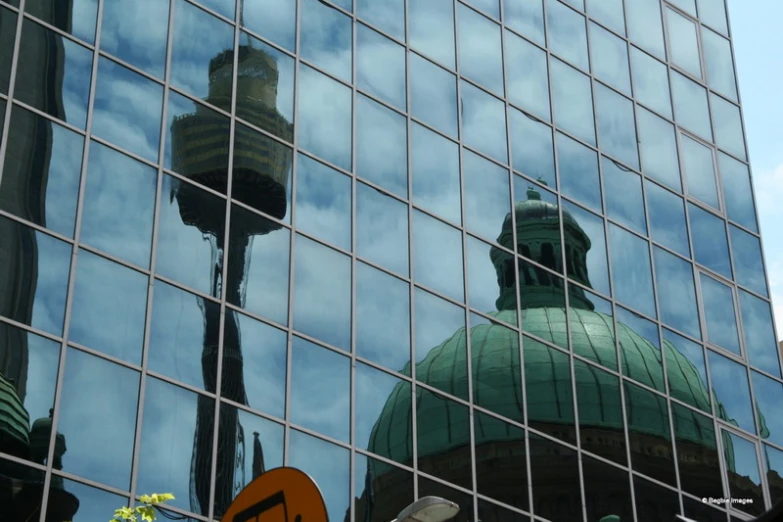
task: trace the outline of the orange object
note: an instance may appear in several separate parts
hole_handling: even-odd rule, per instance
[[[263,473],[246,486],[236,497],[222,517],[222,522],[329,522],[324,500],[318,487],[311,477],[296,468],[280,467]]]

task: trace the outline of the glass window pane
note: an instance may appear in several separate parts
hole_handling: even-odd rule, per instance
[[[34,16],[75,37],[81,39],[90,44],[94,43],[98,5],[98,0],[74,0],[69,3],[64,17],[57,0],[42,0],[44,1],[32,2],[24,6],[27,14]],[[18,0],[11,0],[11,5],[19,6]]]
[[[70,270],[71,245],[4,217],[0,216],[0,244],[4,245],[3,270],[0,274],[0,284],[2,300],[0,304],[0,315],[58,336],[62,334],[67,290]]]
[[[523,429],[486,414],[476,412],[473,417],[476,451],[476,470],[477,482],[476,486],[478,493],[482,494],[520,509],[529,509],[527,466],[526,468],[525,433]],[[511,450],[505,455],[501,456],[488,451],[489,447],[498,444],[504,444]],[[501,460],[507,467],[507,476],[502,480],[496,470],[496,466],[501,464]],[[515,484],[512,493],[512,488],[503,487],[501,480]],[[503,516],[500,520],[515,521],[509,516]],[[485,518],[480,519],[489,522]]]
[[[418,494],[420,498],[427,496],[434,496],[450,499],[458,505],[460,509],[456,516],[452,518],[452,522],[470,522],[473,518],[472,514],[474,510],[474,496],[449,487],[441,483],[430,480],[423,476],[418,478]]]
[[[716,415],[723,420],[740,427],[752,433],[756,433],[753,410],[751,402],[747,372],[745,367],[713,351],[708,349],[708,363],[712,388],[714,395]]]
[[[468,473],[451,473],[446,469],[437,465],[440,461],[439,456],[462,447],[469,447],[471,440],[470,426],[471,420],[470,412],[468,407],[439,394],[434,393],[422,388],[416,388],[416,405],[418,464],[419,470],[445,480],[449,480],[464,488],[472,488],[472,476]]]
[[[352,185],[351,178],[335,170],[300,153],[297,158],[296,206],[297,212],[295,226],[300,230],[347,250],[351,250],[351,213]]]
[[[510,102],[518,105],[523,109],[547,121],[551,120],[548,74],[546,52],[507,30],[505,36],[506,76],[508,85],[508,95]]]
[[[758,232],[755,213],[755,205],[748,166],[722,153],[718,153],[718,164],[720,170],[727,215],[730,219],[753,231]]]
[[[776,504],[783,499],[783,452],[768,445],[764,445],[763,460],[765,464],[765,468],[770,491],[771,503]]]
[[[65,471],[124,490],[129,489],[130,483],[140,377],[138,372],[118,365],[73,348],[68,348],[57,429],[67,440],[67,450],[62,458],[62,466]],[[92,408],[83,408],[88,402]]]
[[[163,91],[160,85],[120,65],[105,58],[99,58],[92,128],[94,134],[150,161],[157,162],[159,148]]]
[[[414,210],[413,217],[413,271],[418,282],[459,301],[464,301],[462,240],[460,231],[420,212]]]
[[[208,349],[207,343],[217,341],[220,318],[220,307],[218,303],[185,291],[156,279],[154,286],[147,365],[149,369],[198,388],[215,391],[216,368],[213,368],[205,382],[205,375],[202,371],[202,354],[206,354]]]
[[[674,126],[652,113],[640,107],[637,113],[639,132],[639,144],[642,160],[642,171],[650,177],[680,192],[682,188]]]
[[[225,204],[224,200],[193,185],[168,175],[163,175],[162,192],[157,243],[156,272],[204,293],[218,298],[221,290],[213,288],[214,263],[222,263],[222,251],[218,249],[216,233],[218,229],[224,226]],[[203,209],[203,213],[198,214],[192,209]],[[207,215],[216,217],[208,220]],[[205,235],[209,238],[205,242]]]
[[[171,63],[171,84],[198,98],[211,98],[218,88],[225,93],[221,108],[229,110],[233,67],[234,30],[230,25],[184,0],[176,0],[174,21]],[[202,37],[193,39],[194,33]]]
[[[406,118],[363,96],[358,96],[356,104],[356,169],[358,176],[368,180],[401,196],[407,198],[408,189],[407,152],[407,125]]]
[[[501,96],[504,94],[504,83],[501,44],[501,27],[463,4],[458,4],[459,40],[460,49],[459,60],[460,71],[462,75]]]
[[[10,72],[12,61],[18,15],[10,10],[0,6],[0,47],[12,51],[3,53],[0,57],[0,93],[7,94],[10,82]]]
[[[690,249],[686,224],[685,206],[682,198],[652,182],[646,181],[645,186],[650,224],[650,236],[652,240],[660,243],[686,257],[690,257]]]
[[[625,402],[631,451],[631,459],[634,470],[672,486],[676,484],[674,465],[674,460],[672,455],[668,408],[663,397],[635,385],[624,382]],[[652,435],[656,437],[660,450],[654,454],[645,451],[645,440]]]
[[[136,365],[141,364],[142,351],[146,318],[148,277],[141,273],[118,264],[84,250],[80,250],[78,256],[70,328],[70,340]]]
[[[626,2],[626,15],[628,26],[628,35],[632,41],[647,50],[661,57],[665,57],[662,20],[661,16],[660,3],[658,0],[635,0],[631,2]]]
[[[700,500],[696,500],[683,496],[683,512],[686,517],[706,522],[725,522],[727,518],[726,511],[713,504],[705,504]],[[722,498],[720,496],[715,498]]]
[[[462,137],[465,144],[503,163],[508,163],[508,151],[506,135],[506,114],[504,102],[471,85],[462,80],[461,85]]]
[[[680,513],[679,495],[676,490],[667,489],[655,483],[644,479],[637,475],[633,475],[633,483],[635,498],[637,522],[656,522],[672,520]],[[725,512],[722,519],[710,520],[708,522],[725,522]],[[698,501],[698,506],[702,505],[701,501]],[[689,499],[685,498],[686,503]],[[703,522],[702,519],[697,519]]]
[[[411,52],[409,56],[409,69],[411,100],[411,115],[443,132],[456,137],[458,133],[456,79],[454,75]]]
[[[688,203],[695,261],[720,274],[728,279],[732,279],[732,270],[729,256],[728,241],[725,222],[720,218],[692,204]]]
[[[488,161],[469,151],[465,150],[463,154],[463,165],[465,210],[466,226],[469,230],[486,239],[494,241],[498,236],[505,218],[511,212],[510,182],[508,170]]]
[[[573,433],[568,430],[558,431],[552,430],[552,424],[573,425],[575,421],[573,403],[573,397],[569,358],[566,353],[523,336],[523,346],[525,362],[525,379],[528,425],[571,443],[576,443]],[[597,420],[581,414],[579,419],[588,425]]]
[[[710,98],[713,115],[715,142],[719,147],[741,159],[746,160],[744,137],[740,112],[739,107],[711,93]]]
[[[496,19],[500,18],[499,4],[498,0],[467,0],[467,3],[482,11],[486,14]]]
[[[620,352],[622,365],[621,370],[623,374],[660,392],[665,393],[664,377],[661,350],[661,343],[657,325],[646,318],[634,312],[618,307],[617,310],[618,338],[621,350]]]
[[[414,485],[413,474],[409,471],[398,468],[380,460],[367,457],[359,453],[355,453],[353,481],[356,494],[353,505],[356,520],[363,520],[369,522],[378,522],[392,520],[402,510],[414,501]],[[394,480],[394,487],[390,487],[386,480]]]
[[[715,163],[713,155],[713,149],[683,134],[681,138],[682,156],[685,173],[687,180],[689,195],[699,199],[716,209],[720,209],[720,205],[715,174]]]
[[[672,72],[671,82],[676,120],[680,126],[695,133],[708,141],[712,141],[712,130],[710,122],[706,90],[698,84],[676,72]]]
[[[385,32],[391,36],[400,40],[405,40],[405,5],[404,0],[357,0],[356,5],[356,12],[358,17],[369,22],[369,23]]]
[[[519,337],[517,332],[471,313],[471,334],[473,342],[471,350],[473,381],[473,400],[476,405],[518,422],[523,422],[524,407],[520,377]],[[515,311],[505,314],[496,314],[500,317],[511,315],[516,315]]]
[[[754,371],[755,372],[751,372],[752,378],[752,384],[757,406],[756,417],[759,428],[759,433],[761,437],[779,445],[783,442],[783,416],[779,415],[778,407],[783,403],[783,384],[780,383]]]
[[[726,12],[726,8],[724,4],[724,0],[697,0],[699,17],[702,22],[719,31],[727,35],[728,31]]]
[[[110,255],[144,268],[149,268],[151,250],[157,177],[157,170],[96,142],[91,142],[84,198],[80,240],[88,245],[102,250]]]
[[[622,0],[587,0],[587,14],[596,20],[613,30],[625,36],[625,20]]]
[[[344,448],[295,430],[291,430],[289,437],[289,451],[288,466],[298,468],[310,476],[318,484],[326,505],[328,519],[334,521],[343,519],[350,506],[350,451]]]
[[[716,498],[722,498],[722,485],[719,462],[719,456],[715,432],[714,421],[710,418],[678,404],[671,403],[677,449],[681,488],[685,491],[699,497]]]
[[[593,118],[593,105],[591,91],[590,79],[575,69],[558,60],[552,60],[550,64],[553,99],[554,121],[560,128],[595,146],[595,122]]]
[[[633,514],[630,477],[627,469],[621,469],[585,455],[582,458],[582,466],[585,488],[586,509],[588,520],[600,520],[606,517],[610,520],[616,519],[623,520],[633,520]],[[607,497],[613,500],[607,501]]]
[[[147,0],[138,1],[131,4],[115,1],[104,1],[100,46],[102,50],[152,75],[162,79],[164,74],[169,18],[169,1]]]
[[[242,223],[242,227],[232,226],[230,230],[230,244],[226,290],[228,302],[282,324],[288,324],[288,294],[289,280],[290,230],[237,205],[232,205],[231,214],[232,224]],[[248,237],[248,231],[258,232]]]
[[[399,372],[411,359],[410,334],[410,299],[408,283],[363,263],[358,263],[356,277],[356,355]]]
[[[761,247],[760,242],[758,238],[730,224],[729,228],[730,232],[731,248],[733,255],[735,270],[736,281],[740,284],[761,295],[767,296],[767,289],[764,266],[762,258]]]
[[[711,87],[716,91],[726,96],[732,100],[737,102],[737,88],[735,78],[735,72],[731,49],[730,41],[715,33],[703,27],[702,32],[703,50],[705,57],[708,81]]]
[[[558,502],[552,502],[547,484],[557,484],[558,491],[579,491],[580,485],[578,462],[578,455],[576,451],[531,433],[529,434],[530,458],[533,497],[530,502],[536,509],[536,515],[551,520],[579,520],[582,516],[582,506],[580,497],[573,494],[558,498]]]
[[[647,227],[645,213],[644,199],[642,191],[642,177],[636,173],[608,158],[602,157],[601,161],[604,196],[606,203],[606,211],[609,218],[614,219],[642,234],[647,235]]]
[[[546,0],[546,13],[548,33],[548,41],[550,49],[561,58],[586,71],[589,70],[585,17],[556,0]]]
[[[244,32],[240,36],[240,42],[247,42],[240,47],[236,104],[236,116],[289,142],[293,142],[294,81],[295,62],[293,58]],[[265,93],[262,97],[258,97],[259,90]],[[226,112],[231,111],[230,107],[223,107]]]
[[[628,50],[626,42],[591,21],[590,26],[590,46],[592,70],[596,78],[630,95],[631,85],[628,54]]]
[[[338,10],[331,7],[328,3],[315,0],[301,0],[300,45],[299,52],[304,59],[326,72],[346,81],[351,81],[352,75],[352,22],[350,18]]]
[[[26,18],[22,26],[22,35],[16,73],[16,81],[14,95],[16,99],[79,128],[84,129],[86,125],[93,57],[93,52]],[[104,95],[99,78],[95,103],[97,112]],[[118,131],[127,133],[130,129],[128,124],[140,116],[129,118]],[[11,21],[11,16],[4,16],[3,26]],[[159,107],[144,112],[148,115],[154,111],[161,112]],[[95,114],[93,124],[94,133],[98,118]],[[0,90],[6,91],[3,86],[4,81],[0,80]],[[114,110],[120,112],[123,108],[117,105]],[[145,94],[136,90],[136,95],[140,97]],[[123,95],[129,96],[126,90]]]
[[[536,179],[552,187],[557,188],[554,160],[553,137],[551,127],[515,109],[510,109],[510,126],[513,167],[516,171],[524,174],[532,179]]]
[[[148,378],[146,384],[143,427],[141,436],[138,477],[138,487],[140,491],[170,491],[175,497],[171,505],[201,514],[208,513],[209,490],[212,456],[212,438],[214,422],[214,400],[153,378]]]
[[[363,89],[402,110],[406,110],[406,102],[405,49],[393,41],[359,23],[357,30],[356,84],[359,89]],[[360,0],[359,10],[363,4],[375,6],[379,9],[367,7],[373,11],[381,10],[385,11],[390,2],[380,2],[368,0]],[[391,3],[398,3],[402,4],[402,0],[391,0]],[[383,63],[383,67],[378,66],[379,61]]]
[[[98,520],[104,518],[106,513],[112,513],[120,506],[128,506],[128,498],[113,494],[72,480],[60,478],[61,482],[60,487],[55,486],[56,475],[52,476],[52,486],[48,491],[47,517],[52,515],[59,507],[58,503],[62,501],[61,493],[63,489],[74,496],[79,502],[79,508],[74,520]]]
[[[688,262],[655,246],[654,256],[656,279],[656,284],[662,321],[680,331],[697,338],[701,338],[701,331],[699,322],[693,273],[693,266]]]
[[[638,143],[634,118],[634,106],[632,101],[601,85],[595,84],[596,114],[600,149],[635,169],[639,169],[639,160]]]
[[[411,47],[421,52],[448,67],[453,68],[455,63],[454,4],[452,0],[410,0],[408,7],[409,42]],[[412,68],[410,74],[411,78],[417,77]]]
[[[26,220],[68,237],[73,237],[84,141],[81,135],[23,108],[17,106],[12,109],[6,153],[0,186],[0,208]],[[3,101],[0,105],[0,118],[5,115]]]
[[[357,361],[354,372],[355,386],[355,443],[357,447],[367,450],[403,464],[410,465],[411,419],[410,415],[412,399],[411,383]],[[380,468],[393,469],[387,463],[376,462],[376,473]],[[357,481],[366,478],[356,476]]]
[[[756,444],[744,438],[725,430],[721,430],[724,454],[730,498],[745,499],[751,499],[750,503],[733,503],[732,508],[758,516],[764,513],[765,505],[757,455]]]
[[[605,295],[610,295],[607,254],[603,219],[596,215],[568,202],[563,203],[564,220],[566,213],[570,214],[591,241],[591,247],[587,253],[587,272],[589,276],[589,283],[591,287]],[[569,267],[569,278],[579,281],[583,279],[582,274],[577,273]]]
[[[702,273],[700,276],[702,297],[708,341],[740,355],[740,347],[736,322],[736,312],[734,304],[734,295],[732,288]]]
[[[560,186],[563,195],[573,199],[599,212],[602,208],[600,180],[598,166],[597,153],[563,134],[558,133],[556,141]]]
[[[297,134],[300,146],[346,170],[351,170],[351,89],[308,67],[301,65],[299,71],[299,109],[297,125]]]
[[[741,290],[739,290],[739,298],[745,344],[750,364],[767,372],[777,377],[781,376],[778,345],[775,341],[773,329],[773,320],[770,303]]]
[[[589,451],[622,465],[627,466],[626,446],[623,434],[623,420],[619,378],[588,363],[575,359],[574,366],[576,389],[576,394],[578,405],[581,445],[583,450]],[[612,438],[612,444],[607,444],[602,438],[608,436]],[[610,436],[609,432],[613,432],[621,436]]]
[[[242,11],[244,26],[248,29],[292,52],[295,50],[296,13],[296,0],[243,0]]]
[[[373,188],[362,183],[358,183],[356,189],[356,209],[357,213],[356,232],[356,254],[376,264],[405,276],[409,275],[408,228],[408,206],[403,202],[388,196]]]
[[[350,442],[350,359],[340,354],[294,336],[292,347],[290,414],[291,422],[308,429],[317,431],[332,438],[346,442]],[[329,415],[323,415],[327,410]]]
[[[667,117],[672,118],[672,107],[670,95],[668,75],[666,65],[634,47],[631,47],[631,58],[634,92],[636,99],[641,103]]]
[[[520,33],[535,42],[545,46],[545,37],[543,7],[543,0],[534,0],[523,2],[519,2],[515,0],[503,0],[505,21],[506,25],[510,28]]]
[[[293,327],[303,333],[347,351],[350,350],[351,336],[350,316],[351,308],[351,258],[341,253],[297,234],[294,244],[295,255],[293,299]]]
[[[684,402],[707,413],[711,413],[712,409],[705,363],[704,348],[700,345],[664,328],[663,333],[664,341],[663,343],[666,361],[669,392],[672,397]]]
[[[687,72],[698,78],[702,77],[701,61],[699,56],[698,37],[697,29],[695,24],[672,9],[666,9],[667,25],[669,37],[670,55],[670,59],[674,65],[678,66]]]
[[[502,274],[502,282],[498,283],[498,273],[502,267],[513,266],[512,254],[468,235],[466,239],[469,301],[471,307],[485,313],[491,313],[496,319],[516,325],[517,321],[516,312],[516,282],[512,269],[507,273]],[[496,314],[496,310],[502,313]]]
[[[411,160],[412,198],[414,204],[457,224],[461,223],[459,148],[457,144],[414,122],[411,133]]]

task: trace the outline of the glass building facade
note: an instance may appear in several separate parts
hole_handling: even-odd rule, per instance
[[[783,383],[757,221],[725,4],[717,0],[0,0],[0,504],[5,521],[103,521],[140,494],[172,492],[170,517],[218,521],[240,489],[261,472],[286,464],[313,476],[323,492],[331,522],[388,522],[416,498],[437,494],[460,504],[459,522],[667,521],[680,513],[702,522],[747,520],[783,498]]]

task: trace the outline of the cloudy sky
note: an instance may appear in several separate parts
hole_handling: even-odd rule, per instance
[[[783,219],[783,210],[779,202],[783,194],[783,135],[779,123],[783,115],[783,106],[780,102],[778,87],[783,77],[783,53],[783,36],[775,23],[783,18],[783,4],[775,0],[758,0],[751,2],[740,0],[728,0],[728,5],[738,72],[740,93],[742,98],[749,151],[769,279],[775,313],[778,340],[783,339],[783,236],[774,226]]]

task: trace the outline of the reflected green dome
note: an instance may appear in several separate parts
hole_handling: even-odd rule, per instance
[[[17,393],[15,385],[0,373],[0,439],[3,447],[7,447],[6,451],[12,454],[25,453],[29,443],[29,416]]]
[[[499,324],[480,324],[470,329],[474,395],[474,403],[513,420],[522,421],[523,403],[517,332]],[[574,426],[569,357],[538,342],[525,337],[524,352],[527,387],[528,423]],[[445,402],[432,394],[426,393],[417,398],[419,444],[418,455],[423,457],[446,453],[469,444],[469,418],[456,410],[464,407]],[[412,442],[409,438],[408,425],[412,406],[409,386],[401,383],[392,392],[373,430],[368,450],[398,462],[412,462]],[[575,371],[575,382],[580,392],[580,427],[622,430],[622,407],[619,400],[618,379],[607,381],[586,365],[580,365]],[[462,328],[442,344],[432,350],[416,367],[417,378],[442,391],[461,397],[467,389],[466,329]],[[617,359],[613,338],[612,318],[602,313],[577,309],[572,311],[572,344],[575,352],[608,366]],[[625,325],[619,323],[618,336],[624,355],[621,359],[622,374],[654,388],[663,389],[662,377],[649,369],[661,366],[661,351]],[[650,399],[650,394],[638,387],[630,387],[626,399],[629,417],[637,432],[665,439],[671,439],[665,403]],[[696,368],[668,342],[663,348],[669,353],[669,384],[672,396],[691,397],[691,403],[709,409],[709,395]],[[565,308],[535,308],[521,310],[525,331],[556,344],[564,345],[567,334]],[[714,437],[704,437],[694,420],[682,419],[680,436],[695,443],[715,447]],[[517,434],[482,429],[475,431],[476,445],[513,440]],[[488,315],[507,323],[514,323],[516,311],[505,310]],[[376,467],[373,473],[380,474],[384,471]]]

